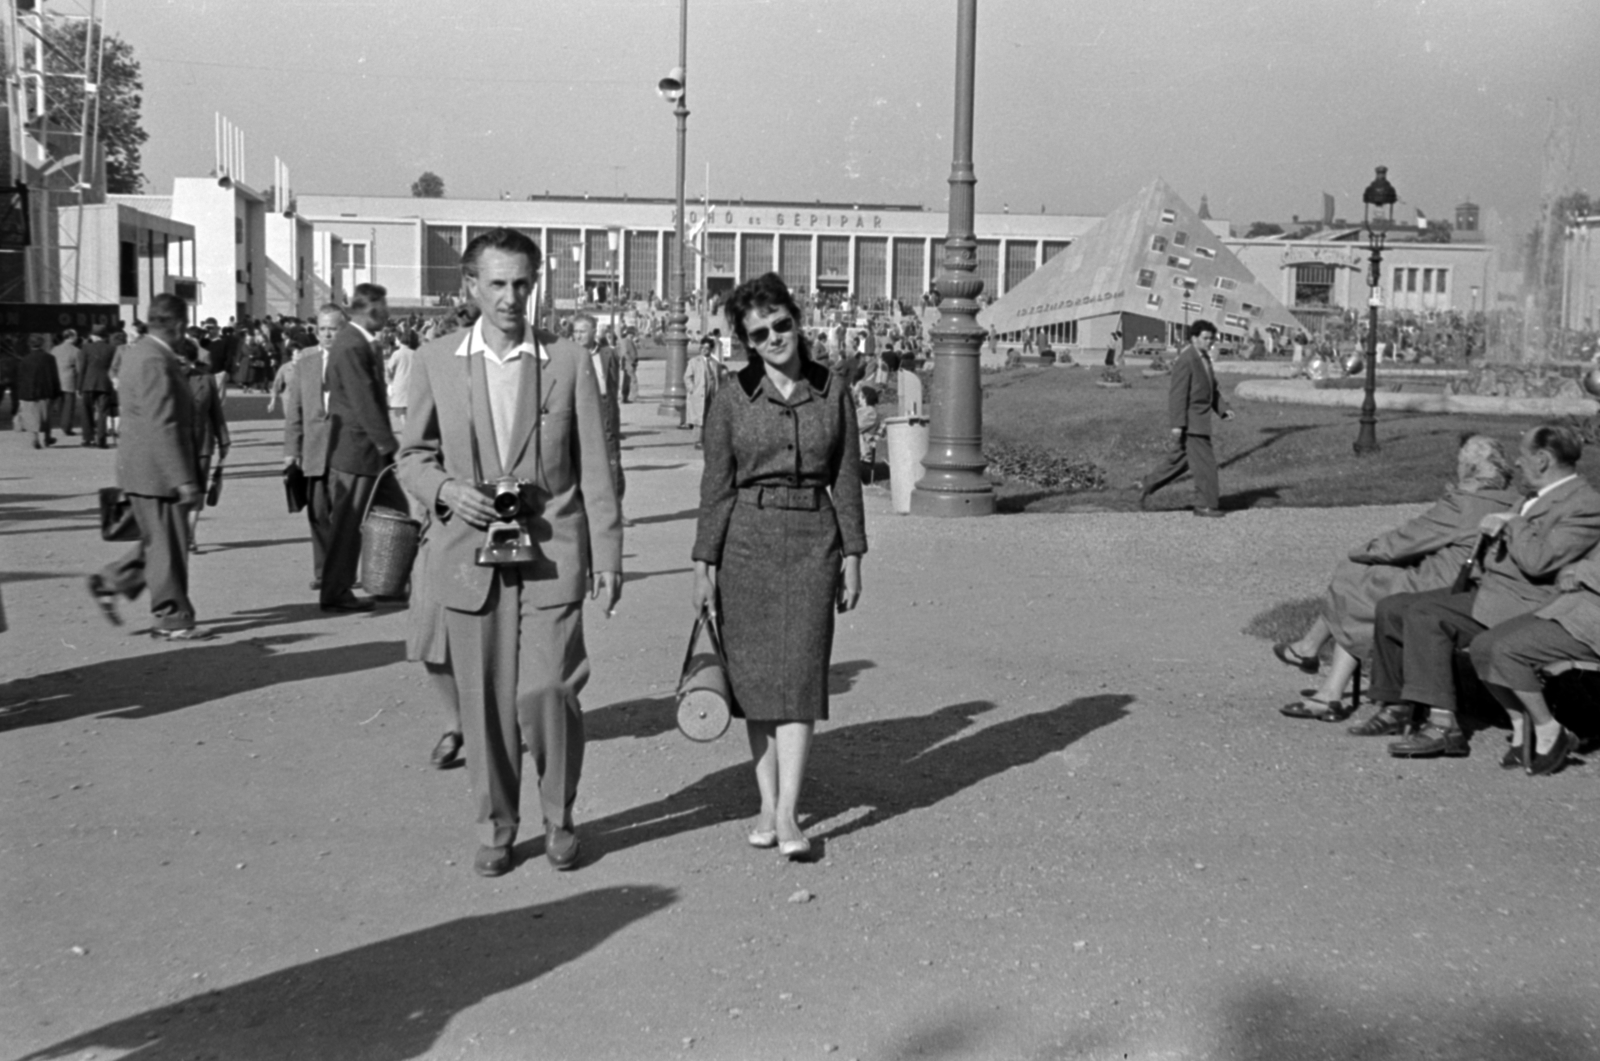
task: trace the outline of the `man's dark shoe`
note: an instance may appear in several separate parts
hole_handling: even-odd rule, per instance
[[[1543,754],[1530,750],[1530,758],[1527,768],[1528,773],[1533,776],[1546,776],[1558,772],[1566,763],[1578,744],[1578,738],[1572,731],[1563,727],[1548,751]]]
[[[1525,732],[1522,740],[1510,742],[1500,762],[1501,768],[1507,770],[1519,768],[1527,768],[1530,764],[1529,754],[1530,748],[1531,726]]]
[[[1201,507],[1197,507],[1193,509],[1193,515],[1197,517],[1214,518],[1224,518],[1225,512],[1219,508]]]
[[[547,825],[546,836],[546,857],[555,869],[564,871],[574,869],[579,858],[580,845],[576,833],[572,830]]]
[[[473,868],[478,875],[488,877],[498,877],[510,871],[513,865],[512,847],[508,845],[501,847],[481,846],[474,859]]]
[[[373,602],[350,595],[337,601],[320,603],[321,610],[325,612],[346,613],[357,613],[371,611],[375,606]]]
[[[1389,705],[1382,707],[1372,716],[1364,722],[1348,728],[1347,732],[1355,736],[1396,736],[1405,734],[1411,729],[1412,719],[1410,708]]]
[[[1392,757],[1405,758],[1450,757],[1465,757],[1470,753],[1470,747],[1466,735],[1459,727],[1446,728],[1430,721],[1421,726],[1411,736],[1388,745],[1388,752]]]
[[[310,583],[310,589],[313,591],[319,591],[321,588],[321,578],[314,578]]]
[[[446,731],[441,737],[433,749],[430,756],[430,765],[436,769],[444,769],[457,761],[463,744],[463,738],[459,732],[451,731]]]

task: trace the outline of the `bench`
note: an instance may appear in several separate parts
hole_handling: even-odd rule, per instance
[[[1590,748],[1600,739],[1600,663],[1564,661],[1546,667],[1541,673],[1545,696],[1555,718],[1581,738],[1583,747]],[[1478,677],[1467,651],[1463,649],[1454,654],[1454,674],[1457,698],[1457,714],[1468,731],[1494,726],[1509,727],[1509,717]]]

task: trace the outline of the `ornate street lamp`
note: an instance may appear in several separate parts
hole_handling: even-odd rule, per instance
[[[668,320],[666,378],[658,414],[675,418],[680,425],[684,422],[687,401],[684,377],[687,361],[687,310],[685,302],[685,180],[686,120],[689,114],[686,102],[686,68],[687,0],[680,0],[679,64],[658,83],[658,94],[674,106],[676,121],[676,209],[675,232],[676,266],[669,277],[671,310]]]
[[[1392,226],[1397,193],[1387,178],[1387,166],[1377,166],[1375,179],[1363,192],[1364,211],[1363,215],[1369,250],[1369,320],[1364,397],[1361,409],[1359,433],[1353,449],[1359,455],[1373,454],[1380,450],[1376,435],[1376,403],[1375,398],[1378,331],[1378,310],[1380,303],[1382,253],[1388,229]]]
[[[989,515],[995,511],[995,492],[983,473],[987,462],[982,450],[982,416],[979,355],[985,333],[975,320],[983,284],[976,274],[976,242],[974,227],[974,187],[976,182],[972,158],[975,57],[976,0],[959,0],[956,67],[955,122],[947,233],[942,270],[935,281],[940,317],[932,329],[934,370],[930,409],[929,447],[923,462],[925,472],[912,493],[911,507],[913,514],[944,517]]]

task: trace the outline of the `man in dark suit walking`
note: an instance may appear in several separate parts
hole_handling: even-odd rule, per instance
[[[623,326],[618,343],[618,356],[620,360],[622,373],[620,391],[620,402],[631,403],[638,391],[637,369],[639,358],[639,351],[635,327]]]
[[[600,391],[607,458],[619,507],[625,488],[625,479],[620,458],[620,417],[619,398],[621,375],[618,357],[610,346],[596,339],[597,322],[592,316],[581,314],[573,318],[573,339],[590,357]]]
[[[78,387],[82,394],[87,420],[81,445],[108,448],[108,423],[116,391],[111,374],[111,365],[117,349],[109,342],[107,325],[98,323],[91,326],[91,338],[78,352]]]
[[[327,405],[326,372],[331,346],[347,320],[343,309],[330,303],[318,310],[316,331],[317,345],[303,351],[296,357],[293,384],[285,392],[284,466],[298,465],[305,478],[307,490],[306,509],[313,545],[313,575],[311,590],[320,591],[323,581],[326,559],[333,532],[328,458],[331,427]]]
[[[153,299],[148,312],[149,333],[124,351],[120,378],[121,428],[116,465],[117,483],[129,500],[141,537],[129,553],[89,578],[89,589],[110,622],[121,623],[115,606],[118,594],[134,600],[148,585],[155,626],[150,632],[159,639],[180,640],[196,639],[195,611],[188,595],[186,510],[202,503],[193,444],[193,401],[177,351],[187,317],[186,303],[172,294],[159,294]]]
[[[1225,421],[1233,417],[1223,404],[1209,353],[1217,338],[1217,327],[1207,319],[1192,322],[1187,331],[1188,342],[1174,363],[1169,388],[1169,451],[1161,464],[1142,481],[1139,502],[1141,510],[1155,491],[1174,481],[1187,471],[1192,473],[1199,503],[1193,510],[1195,516],[1222,518],[1217,465],[1211,437],[1213,412]]]
[[[330,531],[323,571],[320,601],[323,611],[354,612],[370,610],[374,604],[353,594],[361,550],[360,525],[379,474],[392,460],[398,446],[390,426],[382,361],[375,339],[387,321],[386,289],[376,284],[360,284],[353,291],[348,322],[336,334],[327,358],[326,381],[329,424],[328,478]]]

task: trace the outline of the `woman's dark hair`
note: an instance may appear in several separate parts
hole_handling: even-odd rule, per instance
[[[758,310],[765,313],[780,308],[786,309],[792,317],[798,330],[802,318],[799,308],[786,284],[777,272],[769,272],[738,286],[729,296],[724,305],[724,312],[731,329],[742,345],[749,346],[743,318],[752,310]],[[811,350],[802,330],[797,335],[801,360],[811,361]]]
[[[879,395],[876,389],[871,386],[864,386],[860,388],[859,393],[863,403],[870,407],[879,405]]]

